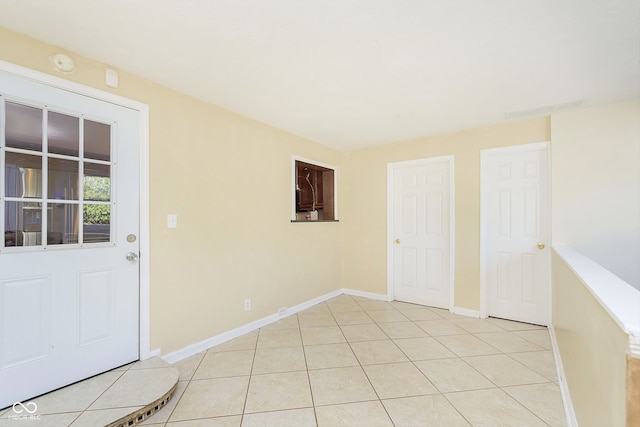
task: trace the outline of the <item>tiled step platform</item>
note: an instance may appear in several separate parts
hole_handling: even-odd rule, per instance
[[[21,419],[11,408],[0,409],[0,427],[11,427],[33,425],[39,427],[95,427],[99,426],[116,427],[134,426],[150,417],[170,400],[176,388],[179,375],[177,369],[160,359],[156,357],[124,366],[41,396],[32,400],[37,406],[36,413],[28,415],[23,411]],[[36,424],[20,422],[34,420]]]

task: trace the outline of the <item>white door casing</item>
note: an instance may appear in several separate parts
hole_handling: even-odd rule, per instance
[[[549,216],[549,151],[547,142],[543,142],[481,151],[481,317],[491,316],[543,325],[550,324],[550,305]]]
[[[438,157],[404,162],[390,163],[388,169],[388,298],[397,300],[453,310],[453,237],[454,231],[453,156]]]
[[[140,168],[146,159],[141,157],[140,144],[146,140],[146,122],[148,115],[145,108],[133,109],[96,99],[97,91],[88,89],[92,96],[79,95],[68,90],[69,85],[77,93],[87,88],[46,76],[40,84],[40,74],[2,62],[0,69],[11,73],[0,72],[0,92],[5,100],[32,105],[38,108],[95,120],[109,124],[112,130],[112,184],[115,201],[112,207],[111,243],[57,245],[3,248],[0,252],[0,372],[0,407],[31,397],[137,359],[148,357],[148,317],[145,323],[144,333],[138,334],[140,317],[145,318],[148,308],[139,312],[139,308],[146,304],[148,290],[139,289],[139,264],[125,259],[129,251],[137,255],[144,242],[140,227]],[[56,208],[54,201],[50,200],[46,213]],[[28,75],[28,79],[15,74]],[[140,303],[143,292],[145,301]]]

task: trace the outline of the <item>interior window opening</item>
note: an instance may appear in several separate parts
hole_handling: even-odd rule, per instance
[[[335,182],[336,176],[335,169],[327,165],[316,164],[308,161],[295,160],[294,170],[295,178],[295,222],[314,221],[333,221],[337,220],[335,204]]]

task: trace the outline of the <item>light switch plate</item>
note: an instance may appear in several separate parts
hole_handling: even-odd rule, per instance
[[[168,214],[167,219],[167,228],[177,228],[177,215],[175,214]]]

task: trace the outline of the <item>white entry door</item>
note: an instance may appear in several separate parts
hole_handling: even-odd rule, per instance
[[[486,299],[486,315],[543,325],[548,325],[550,317],[549,236],[549,206],[548,143],[538,143],[491,150],[481,151],[481,183],[482,187],[481,204],[482,227],[481,236],[482,275],[485,281],[483,294]]]
[[[0,230],[4,236],[0,241],[0,407],[5,407],[138,359],[139,353],[139,270],[137,259],[139,248],[139,119],[137,111],[0,72]]]
[[[430,159],[390,164],[388,169],[390,230],[389,237],[390,285],[393,290],[393,298],[397,300],[448,309],[452,308],[451,300],[452,230],[452,186],[453,156],[446,156]]]

